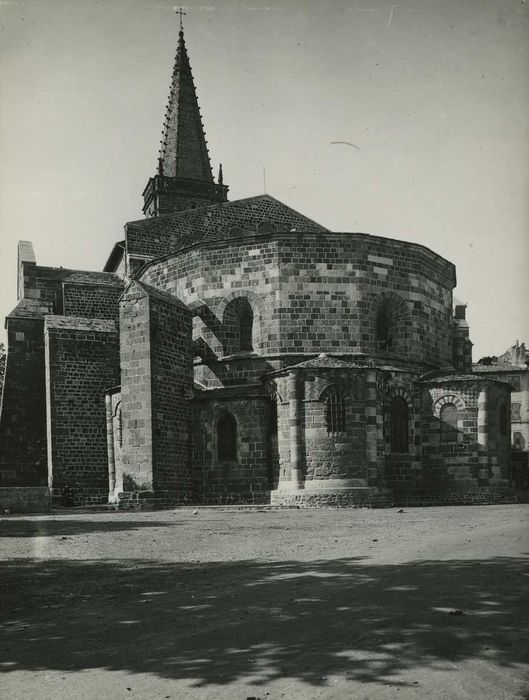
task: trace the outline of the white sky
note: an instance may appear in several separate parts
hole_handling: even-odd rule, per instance
[[[268,192],[333,230],[370,233],[422,243],[456,263],[458,275],[457,298],[467,302],[475,358],[503,352],[515,339],[529,341],[529,30],[529,3],[524,0],[340,0],[259,0],[215,2],[192,2],[186,9],[185,34],[215,173],[221,160],[231,200],[262,193],[264,166]],[[155,166],[179,28],[171,3],[160,0],[34,0],[0,2],[0,316],[5,316],[16,304],[16,240],[32,240],[38,264],[100,270],[114,242],[122,238],[125,221],[141,218],[141,193]],[[337,145],[331,141],[347,141],[357,146]]]

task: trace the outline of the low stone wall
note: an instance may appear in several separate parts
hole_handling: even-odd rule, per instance
[[[117,499],[119,510],[149,510],[164,509],[182,506],[194,507],[204,505],[210,506],[229,505],[270,505],[270,492],[239,493],[227,491],[223,493],[211,493],[192,498],[182,494],[177,494],[160,491],[136,491],[119,493]]]
[[[305,491],[301,490],[293,492],[282,491],[272,491],[270,501],[271,505],[278,506],[321,507],[377,508],[403,506],[413,507],[428,506],[475,505],[487,505],[511,503],[517,502],[517,498],[514,490],[510,488],[493,487],[483,488],[438,491],[432,490],[414,490],[395,492],[385,489],[370,488],[366,489],[345,489],[314,491]]]
[[[242,493],[234,491],[227,490],[223,492],[206,492],[202,494],[198,501],[199,504],[206,505],[267,505],[271,504],[270,491],[257,491],[253,492],[247,491]]]
[[[395,505],[412,507],[431,506],[466,505],[488,505],[512,503],[518,502],[514,489],[510,488],[503,488],[483,487],[483,488],[441,491],[419,490],[407,492],[402,492],[395,494]]]
[[[50,493],[48,487],[0,487],[0,513],[27,513],[48,512],[50,509]]]
[[[271,493],[271,505],[310,507],[341,507],[358,508],[362,507],[373,508],[392,507],[394,503],[391,491],[373,488],[362,488],[360,489],[342,489],[334,491],[330,490],[285,492],[275,491]]]

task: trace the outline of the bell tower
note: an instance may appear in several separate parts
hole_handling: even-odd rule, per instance
[[[149,181],[143,193],[144,202],[143,213],[147,218],[176,213],[183,210],[227,201],[228,188],[223,182],[221,166],[217,184],[213,178],[207,145],[193,78],[185,44],[182,22],[182,13],[180,9],[180,29],[169,97],[166,111],[156,174]]]

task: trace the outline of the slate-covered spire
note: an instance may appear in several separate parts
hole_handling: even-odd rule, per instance
[[[181,24],[168,104],[166,109],[156,175],[150,179],[143,193],[144,201],[143,210],[146,216],[150,217],[174,213],[190,208],[227,201],[228,187],[221,182],[215,184],[212,172],[207,145],[189,60],[185,44],[183,29]]]
[[[213,183],[213,177],[196,92],[184,39],[183,29],[180,28],[177,49],[169,98],[165,118],[160,156],[163,174],[170,177],[179,177]]]

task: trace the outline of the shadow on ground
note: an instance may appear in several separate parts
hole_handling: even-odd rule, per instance
[[[147,528],[160,528],[165,527],[169,524],[163,522],[135,521],[130,521],[125,518],[121,519],[104,520],[98,521],[77,519],[68,520],[63,516],[57,519],[39,519],[31,518],[25,519],[18,517],[0,519],[0,538],[42,537],[71,536],[102,532],[114,532]],[[172,522],[170,527],[174,528],[176,524]]]
[[[22,669],[76,670],[94,668],[146,672],[168,678],[185,679],[193,685],[226,684],[242,679],[260,684],[285,675],[315,685],[325,685],[327,673],[339,673],[354,681],[383,682],[398,674],[413,683],[413,669],[447,667],[477,656],[504,667],[525,662],[527,635],[524,629],[526,582],[523,559],[498,557],[487,560],[422,561],[393,565],[376,565],[362,558],[306,562],[241,562],[198,564],[156,564],[140,561],[11,561],[0,574],[0,598],[3,616],[0,669],[6,672]],[[448,614],[459,609],[465,614]]]

